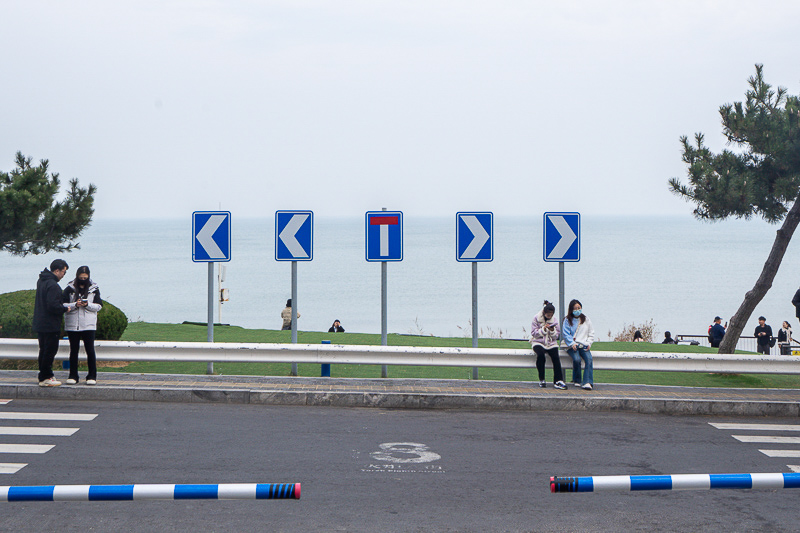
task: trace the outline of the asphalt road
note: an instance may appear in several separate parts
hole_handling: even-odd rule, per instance
[[[175,483],[303,483],[301,500],[223,501],[36,502],[0,503],[0,530],[5,531],[577,531],[799,531],[798,488],[775,491],[721,490],[550,494],[550,475],[574,476],[754,472],[790,472],[787,464],[800,463],[800,459],[766,457],[759,449],[793,446],[740,442],[732,437],[737,431],[715,429],[709,422],[798,424],[796,419],[742,419],[718,417],[675,417],[606,413],[519,412],[394,410],[166,403],[57,402],[19,399],[0,407],[0,412],[97,413],[93,421],[0,420],[0,429],[5,426],[80,428],[71,436],[0,435],[0,444],[56,444],[44,454],[0,453],[1,463],[28,463],[14,474],[0,474],[0,485]]]

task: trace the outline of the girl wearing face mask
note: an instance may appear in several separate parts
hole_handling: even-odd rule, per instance
[[[594,330],[590,320],[582,311],[582,305],[576,298],[569,303],[567,315],[562,323],[562,337],[567,347],[567,351],[573,361],[573,384],[587,390],[593,390],[593,366],[590,348],[595,339]],[[581,381],[581,358],[585,362],[583,376]]]
[[[99,286],[90,279],[90,271],[88,266],[80,266],[76,273],[76,278],[67,285],[63,292],[62,299],[67,310],[65,317],[65,324],[70,346],[70,363],[69,378],[66,383],[72,385],[77,384],[79,380],[78,371],[78,354],[81,340],[83,341],[88,363],[87,385],[95,385],[97,377],[96,358],[94,344],[97,322],[97,313],[102,309]]]

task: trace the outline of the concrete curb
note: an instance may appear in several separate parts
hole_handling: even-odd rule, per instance
[[[42,388],[37,385],[0,385],[0,397],[14,399],[41,399],[168,402],[191,403],[218,403],[268,405],[358,407],[413,409],[454,409],[544,411],[605,411],[634,412],[647,414],[800,417],[800,403],[793,401],[767,400],[707,400],[593,396],[581,398],[571,397],[532,397],[492,394],[419,393],[401,392],[354,392],[262,390],[219,388],[94,386],[70,387],[66,386]]]

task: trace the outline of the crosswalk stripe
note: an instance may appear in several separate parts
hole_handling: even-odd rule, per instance
[[[49,420],[72,421],[90,421],[97,417],[97,414],[63,413],[46,413],[24,412],[0,412],[0,419],[11,420]]]
[[[787,465],[793,472],[797,472],[800,473],[800,465]]]
[[[78,428],[63,428],[41,427],[8,427],[0,426],[0,435],[10,435],[61,436],[71,436],[80,429]]]
[[[800,450],[758,450],[769,457],[800,457]]]
[[[712,426],[718,429],[725,430],[745,430],[768,431],[800,431],[800,425],[761,424],[748,424],[726,423],[708,423]]]
[[[741,442],[756,443],[767,443],[790,444],[800,444],[800,437],[769,436],[757,436],[733,435],[731,436]]]
[[[15,473],[27,465],[27,463],[0,463],[0,474],[13,474]]]
[[[20,444],[0,444],[0,453],[21,453],[44,454],[56,446],[54,445],[42,445]]]

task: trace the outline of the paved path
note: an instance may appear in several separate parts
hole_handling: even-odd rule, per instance
[[[568,390],[538,387],[538,383],[458,380],[329,378],[139,374],[105,372],[99,374],[97,386],[65,385],[54,388],[38,387],[35,371],[7,371],[0,371],[0,399],[32,398],[54,398],[92,400],[201,402],[399,408],[445,408],[532,410],[592,410],[671,414],[769,416],[800,416],[800,389],[739,389],[600,384],[591,392],[569,386]],[[67,372],[57,372],[56,377],[65,383]]]

